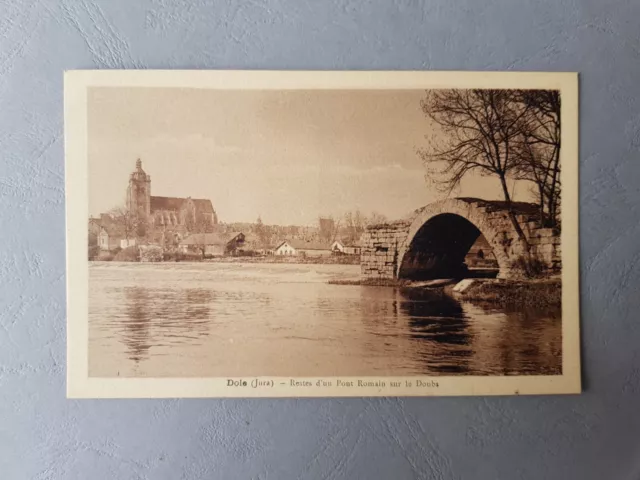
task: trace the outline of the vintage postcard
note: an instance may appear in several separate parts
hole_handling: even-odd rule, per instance
[[[68,312],[68,396],[73,398],[136,397],[255,397],[418,396],[580,393],[578,235],[578,85],[576,73],[426,72],[133,71],[70,71],[65,74],[65,112]]]

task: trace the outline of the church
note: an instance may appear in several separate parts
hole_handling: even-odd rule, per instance
[[[218,223],[217,215],[210,199],[202,199],[156,196],[151,196],[151,177],[142,169],[142,161],[138,158],[135,169],[130,175],[126,197],[126,207],[133,222],[136,226],[138,237],[145,237],[149,242],[159,244],[176,243],[186,236],[193,233],[208,233],[213,231]]]

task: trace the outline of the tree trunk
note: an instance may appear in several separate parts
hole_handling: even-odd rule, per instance
[[[525,235],[516,217],[513,207],[511,197],[509,193],[507,184],[506,179],[504,175],[500,176],[501,185],[503,190],[504,198],[507,204],[508,211],[509,217],[513,226],[526,253],[529,254],[530,247]]]
[[[540,222],[540,226],[544,226],[545,221],[544,216],[544,212],[545,198],[544,189],[542,185],[538,183],[537,186],[538,186],[539,194],[539,201],[540,203],[539,208]]]
[[[556,226],[556,217],[557,211],[556,206],[557,200],[557,183],[559,172],[558,170],[560,158],[560,152],[558,148],[554,152],[554,161],[552,171],[552,179],[550,192],[548,209],[550,218],[551,226]]]
[[[555,196],[553,190],[552,190],[549,196],[548,201],[549,220],[548,225],[550,227],[555,227],[556,223],[555,214]]]

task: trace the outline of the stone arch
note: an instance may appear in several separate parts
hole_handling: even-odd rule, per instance
[[[513,253],[517,248],[516,235],[505,210],[491,210],[486,202],[474,199],[450,199],[433,203],[416,211],[409,227],[406,239],[399,248],[395,274],[397,278],[441,278],[463,274],[462,269],[464,258],[469,249],[481,234],[485,237],[498,264],[499,270],[498,278],[506,278],[510,276],[512,267],[509,253]]]

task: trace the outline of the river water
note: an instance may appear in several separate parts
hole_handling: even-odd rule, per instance
[[[97,377],[334,376],[434,375],[545,375],[561,373],[561,320],[559,311],[532,308],[514,309],[489,308],[460,301],[438,292],[429,293],[391,288],[327,284],[329,280],[358,278],[359,266],[339,265],[208,263],[164,263],[160,264],[95,262],[90,264],[89,321],[89,375]]]

